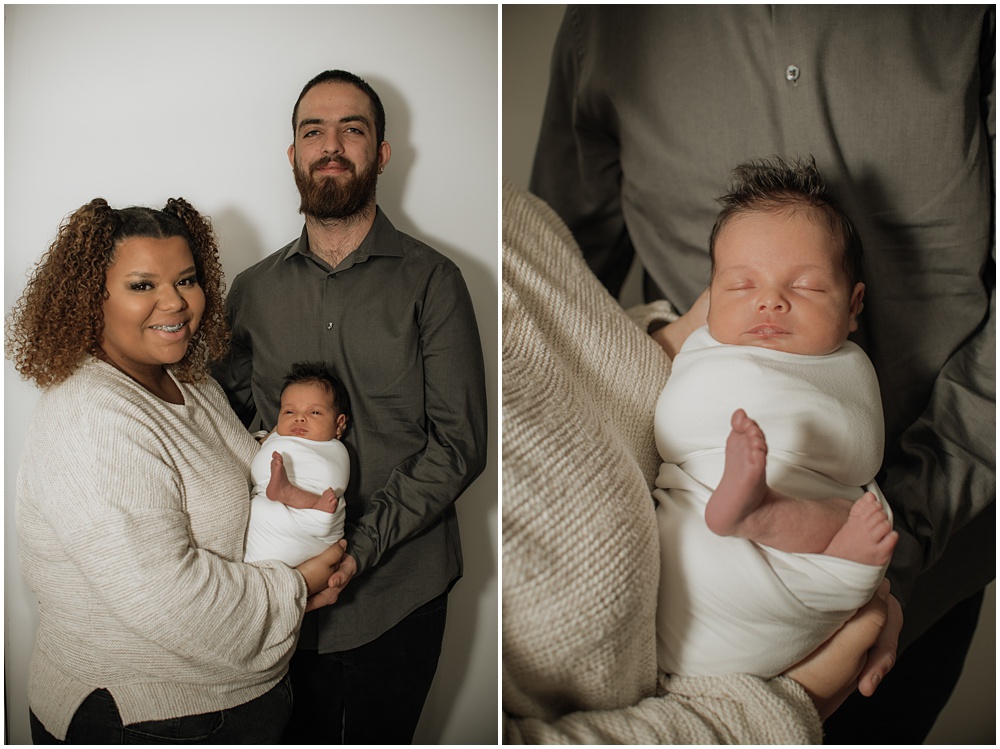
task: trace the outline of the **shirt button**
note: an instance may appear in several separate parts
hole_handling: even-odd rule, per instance
[[[787,80],[793,82],[797,81],[800,75],[800,70],[797,66],[793,65],[789,65],[786,69],[785,76]]]
[[[334,323],[332,322],[328,322],[326,327],[328,331],[329,330],[332,330]]]

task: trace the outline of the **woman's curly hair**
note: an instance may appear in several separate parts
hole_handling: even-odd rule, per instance
[[[170,199],[162,210],[140,207],[113,209],[103,198],[97,198],[75,211],[61,226],[57,238],[35,267],[22,295],[8,316],[5,346],[5,356],[13,362],[17,372],[43,389],[66,380],[90,356],[98,355],[104,326],[103,306],[107,297],[106,275],[118,248],[126,239],[183,237],[190,247],[206,304],[198,331],[193,336],[183,360],[172,366],[172,372],[183,382],[202,380],[211,364],[221,359],[227,351],[229,335],[223,307],[224,279],[211,222],[182,198]]]

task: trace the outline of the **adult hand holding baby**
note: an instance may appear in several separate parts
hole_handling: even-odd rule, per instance
[[[681,315],[678,319],[651,332],[651,336],[664,350],[672,360],[676,355],[687,338],[693,331],[707,324],[707,318],[709,306],[709,289],[706,288],[688,311]]]
[[[345,555],[347,543],[346,539],[341,539],[320,554],[307,560],[296,567],[306,582],[309,598],[307,599],[306,612],[334,602],[337,597],[329,598],[325,595],[330,589],[328,585],[330,578],[331,570],[337,570],[342,562]]]
[[[800,684],[812,699],[822,720],[826,720],[857,687],[864,695],[871,696],[878,684],[893,666],[902,618],[901,608],[897,600],[889,594],[889,583],[884,579],[872,599],[864,606],[829,639],[808,657],[784,673]]]
[[[337,602],[340,594],[353,577],[357,570],[357,563],[354,557],[342,553],[346,546],[346,540],[342,539],[339,543],[330,549],[341,548],[341,554],[336,564],[329,565],[333,570],[326,580],[327,587],[308,597],[306,607],[306,612]]]

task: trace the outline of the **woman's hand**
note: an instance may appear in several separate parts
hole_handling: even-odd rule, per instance
[[[889,583],[884,579],[872,599],[863,607],[829,639],[808,657],[784,673],[799,683],[811,697],[822,720],[827,719],[860,684],[862,694],[869,697],[894,664],[897,640],[902,621],[901,609],[895,598],[889,595]]]
[[[690,309],[676,320],[654,331],[651,336],[665,351],[672,360],[679,351],[688,336],[693,332],[707,323],[707,317],[709,306],[709,291],[707,288],[698,298]]]
[[[302,563],[295,568],[305,579],[309,596],[312,596],[328,587],[328,582],[331,576],[338,568],[345,553],[347,543],[346,539],[342,539],[318,555]]]

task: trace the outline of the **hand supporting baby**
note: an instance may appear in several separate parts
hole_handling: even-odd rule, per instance
[[[894,665],[902,616],[901,608],[895,597],[889,594],[889,582],[884,580],[869,603],[864,606],[828,640],[805,659],[786,671],[785,675],[799,683],[811,697],[823,721],[830,716],[856,688],[865,696],[871,696]]]
[[[672,361],[680,350],[687,337],[697,329],[707,324],[707,318],[709,306],[709,290],[705,289],[689,310],[682,315],[676,320],[653,331],[650,335],[665,351]]]

